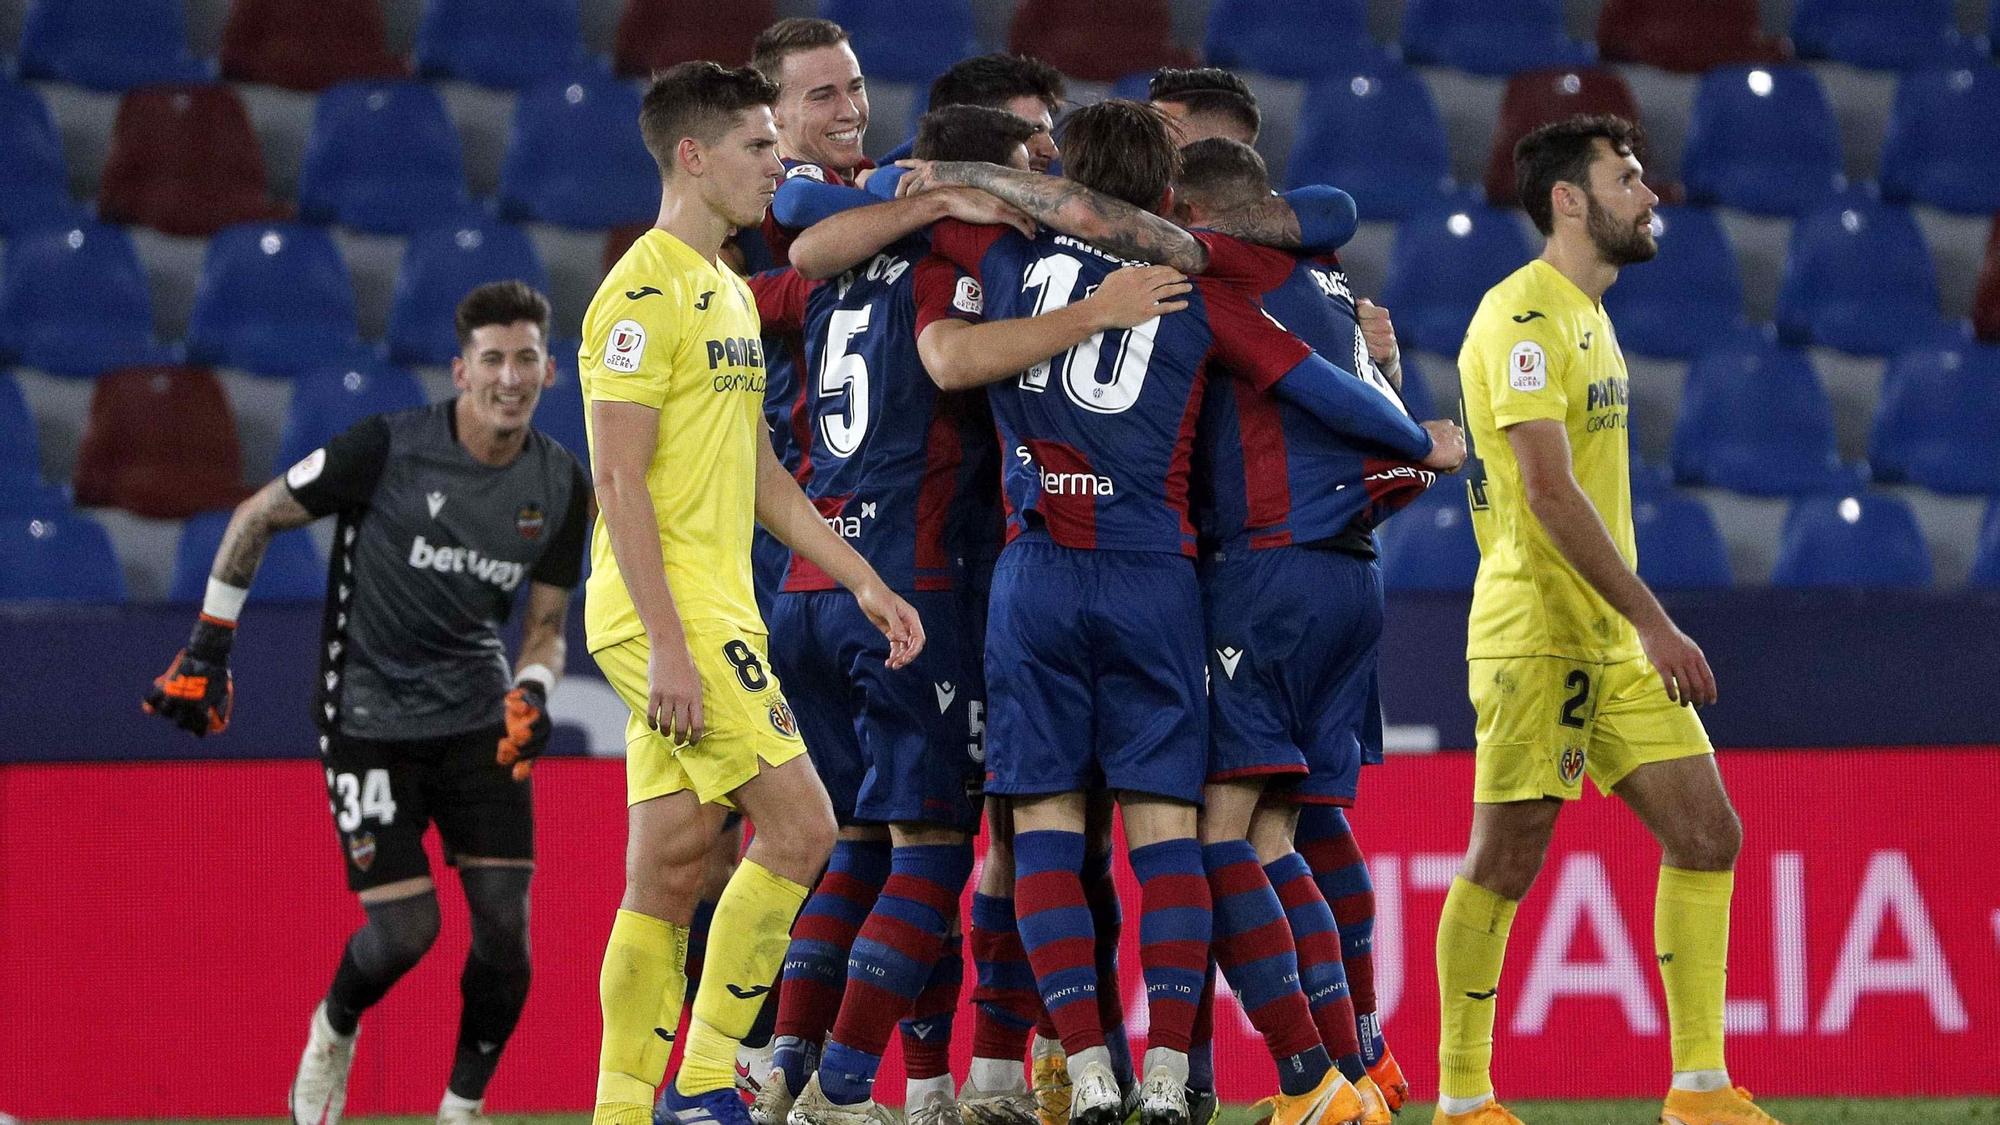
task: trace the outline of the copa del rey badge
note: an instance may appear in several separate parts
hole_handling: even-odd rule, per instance
[[[646,342],[646,331],[636,320],[626,319],[615,323],[608,335],[603,363],[608,370],[629,373],[639,370]]]

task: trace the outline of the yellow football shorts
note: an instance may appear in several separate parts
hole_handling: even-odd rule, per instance
[[[612,687],[629,708],[626,735],[628,805],[684,790],[692,790],[700,802],[729,805],[726,795],[756,776],[761,763],[777,766],[806,752],[796,721],[769,663],[767,637],[718,622],[685,621],[683,625],[702,685],[705,734],[695,743],[677,743],[642,718],[648,699],[649,639],[642,635],[592,653]]]
[[[1581,796],[1581,779],[1586,773],[1605,795],[1639,765],[1714,752],[1695,709],[1674,704],[1667,696],[1662,678],[1644,657],[1604,664],[1538,656],[1468,660],[1470,696],[1477,716],[1475,803],[1501,803],[1550,797],[1571,800]]]

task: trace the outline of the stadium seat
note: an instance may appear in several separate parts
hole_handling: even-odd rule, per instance
[[[1379,70],[1390,57],[1383,47],[1369,37],[1366,4],[1361,0],[1327,0],[1308,6],[1285,0],[1218,0],[1208,12],[1205,53],[1209,64],[1297,79],[1312,79]]]
[[[301,164],[298,189],[301,217],[317,222],[334,222],[372,233],[407,234],[463,214],[469,205],[460,140],[437,92],[419,82],[361,82],[339,84],[319,96]]]
[[[167,362],[172,353],[154,342],[152,302],[148,282],[129,236],[117,227],[87,222],[68,229],[44,229],[10,239],[6,246],[4,280],[0,280],[0,355],[55,374],[91,376],[121,365]]]
[[[119,604],[126,600],[126,588],[119,562],[105,529],[89,516],[74,511],[0,516],[0,602],[62,601]]]
[[[1859,193],[1850,193],[1795,223],[1776,307],[1776,322],[1781,340],[1794,344],[1812,343],[1861,354],[1888,354],[1934,334],[1941,323],[1938,288],[1930,254],[1919,227],[1906,209],[1882,204]]]
[[[1534,257],[1514,212],[1468,203],[1460,207],[1427,212],[1400,223],[1392,248],[1381,303],[1391,309],[1400,340],[1424,350],[1455,356],[1470,320],[1485,292]]]
[[[1887,128],[1881,161],[1881,182],[1883,197],[1898,202],[1919,202],[1962,213],[1985,214],[2000,210],[2000,66],[1981,60],[1959,68],[1922,70],[1905,74],[1900,81]]]
[[[415,364],[447,364],[459,351],[454,325],[455,305],[472,289],[489,281],[518,279],[545,293],[549,287],[544,266],[527,234],[513,226],[490,221],[471,224],[440,226],[411,237],[394,290],[386,340],[387,354],[393,362]]]
[[[1402,18],[1403,57],[1410,63],[1445,65],[1479,74],[1503,76],[1531,69],[1590,66],[1595,60],[1595,47],[1572,39],[1567,33],[1562,0],[1409,0]]]
[[[1976,337],[1984,342],[2000,343],[2000,213],[1996,215],[1989,229],[1988,237],[1974,296],[1972,320]]]
[[[1286,173],[1290,186],[1323,183],[1339,185],[1355,198],[1362,220],[1400,219],[1436,205],[1452,185],[1447,137],[1437,105],[1424,81],[1411,69],[1391,62],[1374,69],[1320,80],[1308,89]]]
[[[250,492],[242,484],[241,457],[233,415],[224,389],[211,371],[199,368],[152,366],[128,368],[104,375],[95,383],[87,420],[81,437],[74,485],[77,505],[119,507],[151,518],[185,518],[205,509],[232,507]]]
[[[1643,490],[1634,476],[1633,516],[1640,578],[1656,590],[1721,589],[1732,585],[1732,576],[1723,539],[1706,505],[1696,497],[1669,490]]]
[[[1512,152],[1519,140],[1536,127],[1581,113],[1613,113],[1635,122],[1641,122],[1639,108],[1628,85],[1615,71],[1605,68],[1589,67],[1572,69],[1545,69],[1514,74],[1508,81],[1496,121],[1484,179],[1487,201],[1497,206],[1517,205],[1519,201]]]
[[[319,556],[309,531],[303,528],[279,532],[271,538],[250,586],[250,596],[258,602],[311,602],[323,599],[327,584],[327,565]],[[167,601],[197,604],[203,600],[215,555],[220,546],[232,513],[226,509],[198,513],[185,521],[179,537]]]
[[[1793,503],[1786,517],[1771,580],[1774,586],[1798,588],[1926,588],[1932,582],[1932,565],[1928,547],[1911,510],[1903,501],[1885,494],[1858,494],[1803,497]]]
[[[1968,48],[1957,31],[1953,0],[1899,0],[1889,5],[1877,0],[1799,0],[1792,13],[1791,37],[1799,58],[1833,60],[1864,68],[1905,70],[1966,60]]]
[[[1987,589],[2000,589],[2000,498],[1988,505],[1982,525],[1968,582],[1971,586]]]
[[[98,214],[106,221],[147,226],[180,237],[206,237],[231,224],[272,221],[288,217],[290,212],[269,195],[262,150],[242,101],[230,85],[215,83],[189,86],[152,86],[127,92],[120,102],[99,187]]]
[[[1127,75],[1147,74],[1162,67],[1185,67],[1195,65],[1194,55],[1172,42],[1172,14],[1167,0],[1024,0],[1015,9],[1010,23],[1008,51],[1041,59],[1072,78],[1093,82],[1114,82]]]
[[[220,60],[223,77],[231,81],[269,84],[300,91],[317,92],[343,81],[401,78],[409,72],[406,63],[389,51],[382,12],[378,0],[233,0],[222,34]]]
[[[819,15],[839,24],[850,33],[852,48],[872,81],[926,84],[955,63],[977,51],[974,13],[970,0],[819,0]]]
[[[1711,346],[1719,333],[1736,328],[1743,320],[1744,294],[1736,259],[1726,232],[1713,213],[1700,207],[1657,207],[1659,255],[1649,263],[1621,271],[1616,283],[1602,297],[1625,351],[1646,355],[1689,359]]]
[[[28,6],[21,30],[19,67],[22,77],[68,82],[98,90],[117,92],[147,84],[201,82],[213,77],[212,69],[189,50],[183,0],[41,0]]]
[[[190,362],[235,367],[266,375],[295,375],[314,365],[337,361],[359,347],[355,298],[346,265],[326,229],[297,223],[238,225],[219,233],[209,243],[189,323],[186,346]]]
[[[576,227],[606,228],[627,222],[651,220],[657,213],[660,199],[660,171],[645,147],[636,126],[642,98],[625,82],[606,77],[542,84],[522,94],[517,103],[507,153],[501,170],[500,201],[502,216],[514,221],[541,221]]]
[[[504,89],[522,89],[543,81],[580,76],[603,68],[586,53],[581,36],[580,7],[576,0],[426,0],[423,18],[417,33],[415,54],[419,73],[426,77],[451,78]]]
[[[2000,347],[1965,344],[1953,347],[1923,347],[1903,353],[1892,362],[1885,377],[1870,442],[1870,465],[1875,480],[1885,482],[1908,482],[1951,494],[2000,495]]]
[[[1465,488],[1456,480],[1447,477],[1383,523],[1375,532],[1383,561],[1385,589],[1404,591],[1470,591],[1477,573],[1480,555],[1472,525]]]
[[[0,237],[9,237],[40,228],[73,225],[83,217],[68,195],[65,159],[52,116],[42,98],[31,89],[0,76],[0,151],[8,154],[0,163]]]
[[[348,365],[320,366],[304,373],[295,382],[273,470],[280,473],[358,421],[371,415],[423,406],[427,402],[423,388],[407,370],[379,361],[361,361]]]
[[[59,510],[69,505],[59,489],[45,483],[42,477],[37,426],[18,385],[10,374],[0,371],[0,515],[35,514]]]
[[[579,340],[558,337],[551,345],[551,352],[557,363],[556,384],[543,392],[534,417],[533,426],[557,441],[573,454],[587,467],[589,462],[584,416],[585,408],[581,393],[578,365]]]
[[[1782,63],[1790,57],[1789,43],[1763,34],[1757,0],[1605,0],[1597,19],[1597,40],[1601,56],[1607,62],[1641,63],[1677,72],[1699,73],[1721,66]],[[1700,34],[1690,34],[1689,28],[1700,28]]]
[[[777,19],[775,0],[732,0],[731,4],[719,5],[700,0],[627,0],[619,22],[614,55],[615,72],[622,77],[645,78],[653,72],[684,61],[710,59],[732,67],[747,64],[755,37]]]
[[[1845,185],[1839,130],[1822,87],[1810,69],[1798,64],[1766,67],[1724,67],[1705,73],[1697,89],[1681,172],[1690,202],[1727,205],[1762,214],[1799,216],[1819,206]]]
[[[1759,334],[1744,333],[1696,360],[1690,367],[1671,444],[1674,480],[1685,485],[1711,485],[1753,495],[1793,495],[1852,487],[1855,478],[1838,460],[1831,404],[1812,366],[1802,353],[1781,347]]]

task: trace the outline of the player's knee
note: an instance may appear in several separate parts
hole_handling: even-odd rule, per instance
[[[1538,838],[1505,838],[1476,840],[1467,853],[1462,873],[1468,880],[1505,898],[1518,901],[1526,895],[1539,873],[1546,852],[1546,841]]]
[[[416,965],[435,942],[440,929],[439,910],[435,893],[427,892],[383,902],[364,904],[368,920],[356,944],[356,950],[374,971],[400,973]]]
[[[525,867],[480,865],[462,868],[462,881],[470,912],[472,951],[479,959],[493,965],[526,972],[529,962],[529,887],[532,870]]]
[[[1673,841],[1666,851],[1665,862],[1672,866],[1701,871],[1732,871],[1742,845],[1742,827],[1740,819],[1731,807],[1725,804],[1708,816],[1689,821],[1681,839]]]

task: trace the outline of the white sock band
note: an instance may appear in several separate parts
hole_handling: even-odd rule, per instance
[[[233,624],[237,621],[248,596],[249,589],[228,584],[214,577],[209,577],[202,608],[203,615]]]

